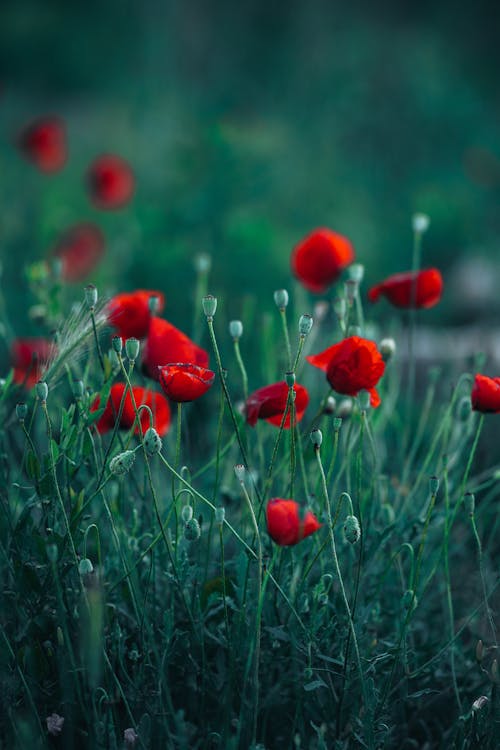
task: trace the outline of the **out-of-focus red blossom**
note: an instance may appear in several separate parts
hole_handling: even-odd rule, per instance
[[[135,178],[131,167],[127,161],[117,155],[104,155],[99,157],[90,165],[87,175],[88,184],[91,198],[95,206],[100,209],[109,210],[121,208],[131,200],[135,189]]]
[[[56,117],[45,117],[37,120],[26,126],[21,132],[18,139],[19,147],[23,155],[43,172],[52,173],[61,170],[67,161],[67,147],[65,126],[62,120]]]
[[[254,427],[258,419],[263,419],[276,426],[280,426],[287,404],[289,388],[285,381],[281,381],[261,388],[249,395],[245,405],[246,422]],[[309,397],[306,387],[295,383],[294,387],[295,395],[295,419],[298,423],[302,418],[309,402]],[[289,409],[284,422],[284,428],[289,430],[291,419],[291,410]]]
[[[385,296],[392,305],[402,308],[430,308],[437,304],[441,298],[443,287],[443,281],[440,271],[434,267],[414,272],[405,272],[392,275],[379,284],[372,287],[368,293],[368,297],[371,302],[377,302],[380,296]]]
[[[274,498],[269,500],[266,509],[267,530],[270,536],[277,545],[284,546],[290,546],[295,545],[303,539],[317,531],[321,526],[314,514],[310,511],[306,511],[305,515],[301,519],[299,506],[296,501],[289,499]]]
[[[105,238],[99,227],[91,223],[81,223],[73,226],[64,232],[53,251],[53,255],[61,260],[62,264],[61,273],[62,278],[69,282],[79,281],[87,276],[97,265],[103,256],[105,248]]]
[[[356,396],[360,390],[366,390],[370,392],[370,400],[372,407],[377,407],[380,403],[380,398],[375,388],[385,369],[385,364],[374,342],[355,336],[347,338],[316,355],[312,355],[305,357],[312,365],[326,372],[327,379],[333,389],[340,394],[351,396]]]
[[[322,293],[339,277],[343,269],[354,261],[355,257],[353,246],[347,238],[326,228],[318,228],[305,237],[292,251],[291,260],[291,267],[294,274],[307,289],[315,293]]]
[[[500,377],[493,378],[477,373],[475,378],[471,393],[471,401],[473,410],[485,413],[500,413]]]
[[[108,322],[117,329],[117,333],[125,339],[132,337],[139,339],[145,338],[148,334],[152,316],[149,309],[149,299],[155,295],[159,301],[158,313],[162,311],[165,303],[164,295],[158,291],[141,289],[130,293],[122,293],[113,297],[107,305]]]
[[[171,363],[159,368],[159,382],[165,394],[172,400],[176,402],[187,402],[195,400],[203,395],[207,392],[214,382],[215,374],[213,371],[190,363]]]
[[[14,381],[18,384],[25,384],[26,387],[31,388],[41,379],[44,368],[56,351],[56,347],[51,341],[41,338],[33,338],[15,339],[11,347],[11,359],[14,370]]]
[[[152,378],[159,380],[159,368],[170,363],[180,362],[194,364],[204,368],[208,366],[209,356],[207,352],[196,344],[185,334],[165,319],[153,317],[150,323],[148,335],[144,347],[142,361],[144,371]]]
[[[154,426],[160,436],[165,435],[170,427],[171,415],[169,404],[161,393],[142,387],[134,386],[132,389],[137,408],[144,404],[152,410],[154,421]],[[103,413],[96,424],[99,433],[103,434],[113,429],[119,412],[121,402],[126,386],[122,381],[114,384],[111,388],[110,394]],[[119,427],[125,430],[132,428],[135,418],[135,413],[131,393],[127,391]],[[141,429],[144,434],[149,427],[149,413],[145,410],[140,410]],[[97,411],[100,405],[100,398],[97,397],[91,407],[92,412]],[[136,424],[135,434],[138,434],[138,428]]]

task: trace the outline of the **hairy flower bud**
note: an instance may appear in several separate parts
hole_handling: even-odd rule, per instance
[[[122,475],[128,472],[132,467],[135,461],[135,451],[127,450],[118,454],[111,460],[109,464],[109,468],[112,473],[116,475]]]
[[[361,531],[359,522],[356,516],[352,515],[347,515],[344,525],[344,534],[347,541],[351,544],[357,543],[361,536]]]
[[[316,428],[316,429],[312,430],[310,434],[310,438],[312,443],[313,443],[314,448],[319,448],[321,446],[323,437],[320,429]]]
[[[81,576],[89,574],[93,572],[93,565],[90,559],[86,558],[82,558],[79,563],[78,569]]]
[[[284,289],[274,291],[274,300],[276,305],[280,310],[284,310],[288,306],[289,298],[288,292]]]
[[[194,517],[185,524],[184,531],[184,535],[185,539],[191,542],[197,541],[201,535],[201,529],[198,521]]]
[[[46,382],[44,381],[38,381],[36,384],[36,393],[41,402],[46,402],[48,394],[48,387]]]
[[[144,446],[148,454],[152,455],[161,451],[162,445],[162,441],[158,433],[155,428],[149,428],[144,435]]]
[[[184,523],[188,523],[193,517],[193,509],[191,505],[186,505],[182,507],[181,516]]]
[[[389,337],[381,340],[378,347],[381,354],[384,362],[388,362],[392,358],[395,353],[396,349],[396,343],[394,339]]]
[[[328,397],[323,408],[323,413],[327,415],[331,415],[335,413],[336,405],[336,399],[332,396],[328,396]]]

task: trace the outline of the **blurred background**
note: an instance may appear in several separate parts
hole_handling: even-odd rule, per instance
[[[441,306],[425,313],[427,322],[454,326],[472,322],[494,324],[500,319],[499,229],[500,168],[499,5],[484,0],[462,6],[451,0],[422,0],[412,8],[398,2],[302,0],[175,0],[135,2],[129,0],[2,0],[0,7],[0,245],[8,312],[19,336],[39,333],[29,316],[23,265],[47,257],[63,231],[80,220],[96,222],[106,235],[106,257],[89,278],[104,295],[138,287],[160,288],[167,296],[166,317],[179,326],[193,318],[194,258],[202,251],[213,257],[210,290],[223,298],[228,319],[242,315],[247,297],[272,308],[272,290],[290,286],[289,255],[294,245],[316,226],[327,226],[351,238],[370,285],[390,273],[411,268],[411,214],[417,210],[429,214],[432,224],[424,240],[423,266],[437,265],[443,272],[447,289]],[[67,126],[69,155],[65,169],[52,175],[42,174],[20,154],[14,143],[21,127],[47,113],[62,117]],[[100,211],[91,205],[83,179],[89,163],[101,153],[116,153],[129,161],[137,177],[134,200],[118,211]],[[394,314],[385,302],[373,310],[376,318]],[[85,280],[74,285],[76,298]]]

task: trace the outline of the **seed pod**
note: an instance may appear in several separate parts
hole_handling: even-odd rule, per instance
[[[46,402],[48,394],[48,387],[45,381],[40,380],[36,384],[36,393],[41,402]]]
[[[289,298],[288,292],[284,289],[274,291],[274,300],[276,305],[280,310],[284,310],[288,306]]]
[[[98,299],[98,293],[97,289],[94,285],[90,284],[85,287],[84,290],[85,301],[89,309],[92,310],[94,309],[97,303]]]
[[[234,320],[229,322],[229,330],[230,334],[234,341],[238,341],[241,337],[243,333],[243,323],[239,320]]]
[[[117,335],[116,335],[112,337],[112,345],[113,351],[119,354],[122,352],[123,346],[123,341],[121,336]]]
[[[28,409],[27,404],[23,403],[18,403],[16,406],[16,413],[17,417],[20,422],[24,422],[28,412]]]
[[[131,337],[126,340],[125,345],[125,350],[127,356],[130,361],[134,361],[137,359],[140,349],[140,343],[138,339],[134,337]]]
[[[215,314],[217,307],[217,298],[210,294],[206,295],[202,298],[202,303],[203,311],[208,319],[212,319]]]
[[[304,337],[308,335],[312,328],[313,324],[313,319],[311,315],[307,314],[303,314],[299,320],[299,334]]]

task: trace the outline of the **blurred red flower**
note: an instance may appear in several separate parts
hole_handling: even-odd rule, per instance
[[[137,407],[144,405],[149,406],[153,412],[154,426],[160,436],[165,435],[170,427],[171,417],[170,407],[164,396],[160,393],[146,388],[133,386],[132,389]],[[121,402],[126,386],[122,381],[114,384],[111,388],[110,394],[103,413],[96,424],[99,433],[103,434],[113,429],[119,412]],[[119,427],[125,430],[130,429],[134,423],[135,415],[131,394],[127,391]],[[140,410],[141,429],[144,434],[149,427],[149,413],[145,410]],[[98,395],[91,407],[91,412],[97,411],[100,405],[100,399]],[[134,433],[138,434],[137,424]]]
[[[392,275],[379,284],[372,287],[368,293],[368,297],[371,302],[377,302],[381,295],[386,297],[390,303],[397,307],[406,308],[429,308],[437,304],[441,298],[443,287],[443,280],[440,272],[436,267],[415,272],[405,272]]]
[[[471,393],[471,400],[473,410],[485,413],[500,413],[500,377],[493,378],[477,373],[475,378]]]
[[[338,393],[350,396],[355,396],[363,389],[369,391],[371,395],[371,404],[374,408],[380,404],[380,398],[375,388],[375,386],[385,371],[385,364],[374,342],[356,336],[352,336],[341,341],[316,355],[312,355],[305,357],[312,365],[326,372],[327,379],[333,389]]]
[[[61,170],[67,161],[67,147],[65,126],[62,120],[56,117],[43,117],[29,124],[21,132],[18,139],[19,147],[23,155],[43,172],[51,173]]]
[[[321,526],[314,514],[308,510],[302,519],[300,516],[300,509],[298,503],[291,499],[274,498],[269,500],[266,509],[267,530],[270,536],[277,545],[284,546],[291,546],[296,544],[303,539],[317,531]]]
[[[354,250],[349,240],[345,237],[326,228],[318,228],[304,238],[293,250],[291,257],[291,265],[293,273],[306,288],[315,293],[322,293],[339,277],[343,269],[355,260]]]
[[[92,201],[97,208],[108,210],[121,208],[131,200],[135,189],[135,180],[133,172],[127,161],[115,155],[104,155],[99,157],[90,165],[87,175],[87,180]]]
[[[196,344],[184,333],[169,322],[161,318],[153,317],[150,323],[148,335],[144,347],[142,359],[144,371],[152,378],[159,380],[159,367],[177,362],[194,364],[204,368],[208,366],[209,360],[209,354]]]
[[[134,337],[140,340],[147,336],[152,318],[149,308],[149,299],[154,296],[158,297],[159,302],[158,313],[163,310],[165,299],[163,294],[158,291],[141,289],[130,293],[122,293],[114,296],[107,305],[108,322],[117,329],[117,334],[125,339]]]
[[[11,359],[14,370],[14,383],[23,384],[28,388],[33,387],[42,377],[44,368],[56,351],[55,345],[49,340],[40,337],[38,338],[26,338],[14,340],[11,347]]]
[[[103,233],[97,225],[90,223],[81,223],[73,226],[64,232],[53,251],[54,256],[60,258],[62,265],[61,274],[63,279],[70,282],[79,281],[87,276],[97,265],[103,256],[105,248],[105,239]]]
[[[258,419],[263,419],[276,426],[280,426],[285,411],[288,398],[289,388],[285,380],[263,387],[250,394],[245,404],[246,422],[254,427]],[[298,423],[302,418],[309,402],[309,397],[306,387],[295,383],[294,387],[295,395],[295,418]],[[284,424],[284,429],[290,429],[291,414],[289,409]]]
[[[215,377],[215,373],[208,369],[189,363],[172,363],[159,368],[159,382],[165,394],[172,400],[176,402],[187,402],[192,401],[202,396],[212,386]]]

